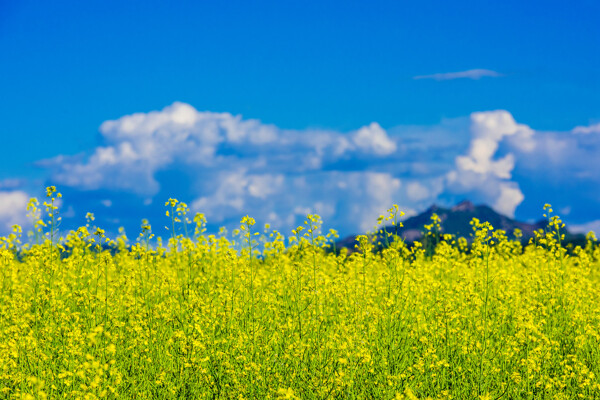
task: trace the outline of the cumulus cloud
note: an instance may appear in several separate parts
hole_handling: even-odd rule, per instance
[[[530,152],[536,147],[532,137],[534,133],[528,126],[516,123],[511,114],[503,110],[492,111],[471,113],[470,121],[471,141],[467,154],[457,156],[455,160],[456,167],[447,174],[449,190],[455,193],[468,194],[484,201],[503,214],[513,217],[517,207],[525,198],[517,183],[511,181],[512,173],[515,166],[515,155],[511,152],[501,157],[496,156],[500,145],[503,140],[516,135],[519,140],[510,143],[524,152]]]
[[[129,115],[101,124],[102,143],[88,153],[73,156],[61,155],[39,163],[50,170],[52,183],[69,188],[65,196],[75,215],[82,216],[88,211],[95,212],[100,222],[102,214],[138,228],[140,218],[154,216],[164,217],[162,206],[167,198],[176,197],[189,203],[192,210],[205,213],[210,223],[231,227],[238,225],[241,215],[250,214],[260,223],[270,223],[274,228],[286,231],[301,223],[308,212],[320,214],[328,226],[347,234],[371,229],[378,216],[396,202],[407,213],[416,213],[435,203],[449,205],[465,198],[488,205],[511,217],[524,207],[535,211],[526,218],[539,217],[542,203],[557,199],[556,210],[570,206],[573,222],[583,221],[576,202],[568,202],[558,182],[575,182],[590,204],[599,204],[600,179],[590,166],[590,161],[600,158],[600,136],[595,126],[579,127],[567,132],[541,132],[519,122],[506,110],[476,112],[467,117],[443,121],[435,126],[403,126],[385,129],[375,122],[349,132],[320,129],[289,130],[227,113],[201,112],[184,103],[175,103],[162,110]]]
[[[5,232],[9,232],[12,226],[16,224],[22,226],[26,226],[28,222],[26,218],[26,206],[30,197],[26,192],[19,190],[15,190],[13,191],[0,191],[0,229]]]
[[[495,201],[493,201],[492,206],[495,210],[502,214],[513,217],[517,206],[524,200],[524,196],[517,183],[509,182],[501,182],[498,186],[499,194]]]
[[[417,181],[407,183],[407,195],[410,200],[417,201],[429,198],[430,197],[430,193],[427,187]]]
[[[523,204],[529,212],[538,213],[544,203],[553,201],[555,206],[569,211],[569,219],[575,222],[594,218],[594,211],[600,204],[600,174],[596,173],[592,163],[600,157],[600,132],[595,125],[577,127],[570,131],[537,131],[524,124],[517,123],[507,111],[500,110],[491,112],[472,113],[471,118],[471,143],[466,154],[457,156],[455,168],[447,174],[449,192],[467,194],[491,205],[498,211],[513,216],[517,207]]]
[[[217,223],[226,223],[229,219],[238,221],[240,213],[250,210],[255,218],[268,222],[277,227],[293,227],[302,223],[308,213],[317,213],[326,221],[336,221],[335,227],[340,230],[350,231],[358,229],[371,229],[379,214],[391,205],[399,196],[401,180],[385,173],[363,172],[321,171],[301,176],[285,176],[281,174],[250,174],[246,171],[229,171],[221,173],[216,190],[194,200],[191,206],[194,211],[200,211],[212,216]]]
[[[513,145],[513,151],[520,161],[518,166],[522,174],[533,174],[540,179],[552,180],[556,182],[562,182],[575,180],[581,183],[600,183],[600,176],[594,168],[594,163],[600,156],[600,130],[596,124],[586,127],[581,126],[567,132],[543,132],[537,131],[530,137],[535,149],[534,154]]]
[[[249,213],[274,225],[289,226],[296,219],[292,210],[309,210],[322,213],[323,218],[341,219],[344,210],[355,214],[345,226],[364,226],[363,214],[381,212],[392,203],[400,181],[389,172],[379,172],[383,164],[390,164],[399,157],[397,141],[375,122],[351,132],[340,132],[321,129],[289,130],[227,113],[201,112],[186,104],[177,102],[159,111],[128,115],[113,121],[107,121],[99,128],[104,142],[87,155],[58,156],[39,163],[52,171],[52,182],[82,191],[102,191],[112,193],[132,193],[145,199],[144,204],[151,206],[153,197],[178,195],[189,201],[193,210],[203,212],[216,223],[226,223],[239,220],[240,214]],[[107,208],[115,209],[115,199],[105,200],[99,202]]]
[[[386,133],[379,124],[374,122],[367,126],[361,128],[353,134],[352,139],[353,143],[360,149],[367,153],[371,153],[377,155],[388,155],[396,151],[396,143],[389,138]]]
[[[376,122],[347,135],[323,130],[306,132],[302,131],[283,130],[256,120],[246,120],[228,113],[200,112],[187,104],[177,102],[159,111],[132,114],[113,121],[105,121],[100,128],[105,144],[96,148],[89,157],[74,156],[70,157],[62,155],[39,163],[44,166],[53,169],[53,179],[58,183],[89,190],[105,188],[135,192],[141,195],[155,195],[160,189],[154,173],[175,164],[203,169],[218,169],[238,163],[239,158],[250,159],[257,166],[271,167],[279,165],[287,169],[298,171],[320,169],[324,162],[331,162],[354,153],[377,157],[389,155],[396,150],[396,144]]]
[[[439,73],[428,75],[423,75],[412,77],[416,80],[425,79],[432,79],[437,81],[441,81],[458,79],[465,78],[474,80],[478,80],[484,77],[501,77],[505,75],[492,70],[482,69],[473,69],[469,70],[457,72],[443,73]]]

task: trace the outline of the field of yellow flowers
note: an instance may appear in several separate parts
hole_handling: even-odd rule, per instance
[[[50,186],[43,216],[36,199],[31,200],[28,209],[35,222],[32,236],[25,245],[18,225],[10,236],[0,239],[0,399],[173,399],[213,399],[599,399],[600,392],[600,247],[590,234],[587,246],[568,252],[560,245],[562,224],[558,217],[549,217],[549,228],[526,247],[485,223],[474,220],[472,241],[440,235],[435,218],[427,228],[436,245],[432,252],[417,244],[409,247],[390,232],[378,238],[386,243],[382,251],[372,251],[377,244],[367,236],[360,236],[356,252],[330,251],[335,232],[320,235],[320,217],[312,215],[287,238],[275,231],[258,229],[251,217],[244,217],[232,237],[205,234],[205,219],[200,213],[189,221],[187,206],[171,198],[166,204],[171,236],[165,243],[153,237],[150,225],[145,220],[136,244],[130,246],[124,234],[109,240],[88,214],[88,224],[59,238],[58,193]],[[380,218],[379,227],[398,222],[399,209],[392,207],[388,216]]]

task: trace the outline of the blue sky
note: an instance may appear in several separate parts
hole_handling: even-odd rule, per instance
[[[539,219],[544,202],[553,203],[567,222],[581,230],[600,229],[600,179],[596,176],[600,147],[600,29],[596,20],[600,7],[596,1],[557,2],[549,1],[365,2],[246,2],[68,1],[57,3],[26,1],[0,3],[0,137],[0,226],[4,232],[12,223],[24,224],[24,198],[43,195],[43,187],[54,183],[64,194],[65,228],[83,223],[86,211],[95,212],[99,224],[114,232],[122,224],[133,237],[144,217],[160,227],[164,221],[164,201],[169,197],[181,198],[217,225],[234,226],[246,212],[285,231],[301,221],[303,212],[320,212],[328,226],[347,234],[373,225],[377,215],[396,202],[410,214],[419,212],[434,202],[449,205],[466,197],[523,220]]]

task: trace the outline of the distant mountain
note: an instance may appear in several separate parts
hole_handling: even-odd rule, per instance
[[[514,239],[514,229],[520,229],[522,233],[522,242],[528,242],[534,235],[534,231],[546,228],[547,220],[541,220],[534,223],[528,223],[515,220],[498,213],[486,205],[475,205],[469,201],[463,201],[451,208],[443,208],[434,204],[421,214],[409,218],[403,221],[403,227],[398,229],[398,235],[408,243],[422,239],[425,231],[424,226],[431,224],[431,217],[435,212],[440,218],[441,234],[452,234],[458,237],[463,237],[469,240],[473,231],[470,223],[473,218],[477,218],[482,222],[488,221],[496,229],[504,230],[509,238]],[[335,243],[338,248],[345,247],[352,250],[356,243],[356,235],[351,235]],[[565,229],[565,242],[571,242],[575,244],[585,244],[585,235],[572,234]],[[390,232],[395,232],[395,228],[387,225],[386,230]]]

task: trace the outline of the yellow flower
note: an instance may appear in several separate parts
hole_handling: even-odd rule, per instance
[[[50,186],[46,188],[46,195],[47,197],[51,197],[53,193],[57,192],[56,191],[56,187],[54,186]]]

